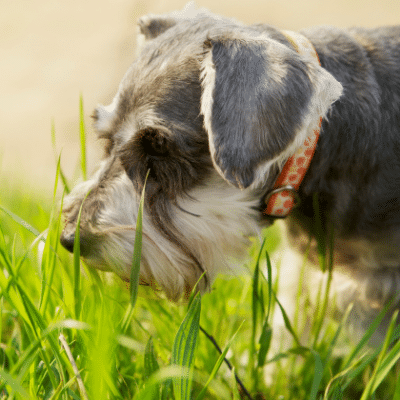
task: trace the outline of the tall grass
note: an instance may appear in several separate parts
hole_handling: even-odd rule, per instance
[[[279,238],[276,227],[265,232],[266,240],[261,244],[254,243],[249,276],[218,278],[211,292],[203,295],[194,294],[188,304],[172,304],[163,297],[135,284],[128,288],[115,276],[90,269],[79,259],[78,239],[72,256],[59,246],[59,236],[62,225],[60,210],[62,199],[56,197],[57,182],[68,184],[58,162],[52,204],[44,204],[39,194],[29,194],[2,181],[0,202],[0,399],[199,399],[363,399],[400,399],[399,367],[400,345],[394,317],[382,348],[373,350],[366,346],[383,313],[358,344],[349,344],[344,335],[343,322],[327,321],[325,317],[326,297],[322,287],[320,307],[315,313],[313,336],[305,342],[297,323],[288,317],[279,300],[278,283],[272,280],[272,267],[268,254],[275,248]],[[274,313],[282,313],[292,345],[289,350],[276,354],[274,338],[277,334],[272,323]],[[81,101],[80,135],[83,160],[85,160],[85,134]],[[132,282],[137,282],[140,239],[133,264]],[[324,255],[322,261],[330,274],[329,262]],[[81,170],[85,175],[86,161],[81,162]],[[266,369],[272,373],[267,380],[264,373]],[[138,232],[141,223],[138,217]]]

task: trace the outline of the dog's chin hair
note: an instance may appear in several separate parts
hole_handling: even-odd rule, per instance
[[[207,182],[177,200],[177,206],[172,206],[172,217],[175,231],[179,232],[178,240],[183,244],[182,249],[178,246],[171,246],[171,242],[154,226],[149,215],[145,211],[143,217],[143,229],[142,262],[140,276],[141,280],[153,286],[161,287],[168,298],[175,300],[187,295],[199,279],[202,272],[191,258],[184,252],[183,248],[189,249],[206,273],[207,279],[198,283],[201,290],[206,289],[211,283],[220,272],[242,272],[240,269],[247,256],[251,237],[259,234],[260,230],[258,223],[257,199],[249,190],[241,191],[229,185],[215,172]],[[131,190],[132,186],[127,177],[121,177],[112,186],[113,195],[108,198],[119,199],[117,203],[106,204],[93,234],[96,238],[98,250],[96,256],[92,256],[86,260],[89,265],[102,269],[111,269],[125,280],[129,280],[131,267],[135,235],[136,215],[129,201],[124,201],[132,198]]]
[[[171,246],[166,247],[162,245],[168,245],[167,240],[160,236],[158,240],[157,244],[147,237],[143,237],[142,248],[142,254],[140,274],[140,281],[151,286],[155,289],[161,288],[167,297],[172,300],[176,301],[185,294],[189,287],[193,287],[198,279],[192,275],[190,267],[190,260],[186,258]],[[90,266],[100,270],[111,271],[115,273],[122,279],[126,281],[130,281],[134,246],[135,234],[134,230],[123,229],[123,234],[114,232],[106,237],[106,240],[100,240],[99,250],[96,256],[92,256],[85,258],[85,262]]]
[[[258,199],[251,190],[240,190],[227,183],[214,171],[207,182],[189,192],[187,196],[180,199],[177,212],[176,227],[181,233],[183,238],[188,238],[186,245],[190,247],[199,259],[201,264],[205,266],[208,275],[212,280],[218,272],[227,272],[232,269],[233,263],[237,269],[237,263],[246,258],[250,237],[257,236],[260,232],[259,222]]]
[[[127,175],[123,173],[107,186],[107,193],[103,198],[103,207],[97,218],[96,225],[89,234],[96,245],[96,252],[85,258],[86,263],[91,266],[103,270],[112,270],[124,280],[130,279],[134,248],[136,222],[139,199]],[[193,275],[196,268],[191,260],[170,243],[152,224],[150,216],[144,210],[143,217],[143,229],[142,258],[140,276],[140,280],[152,286],[157,285],[162,288],[169,299],[177,300],[189,286],[193,287],[199,277]],[[136,198],[136,202],[131,200]]]

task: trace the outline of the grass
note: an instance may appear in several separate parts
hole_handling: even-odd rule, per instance
[[[58,243],[62,223],[60,215],[60,199],[55,195],[58,181],[67,181],[58,165],[52,204],[45,204],[38,194],[30,194],[1,181],[0,211],[0,399],[150,399],[242,399],[371,399],[400,399],[399,367],[400,345],[394,319],[381,349],[371,350],[366,345],[378,322],[372,326],[359,343],[350,344],[343,333],[343,322],[325,321],[326,296],[322,287],[320,293],[320,308],[314,314],[312,334],[307,342],[302,340],[300,324],[288,318],[279,300],[278,283],[267,279],[273,267],[268,256],[279,240],[277,229],[273,228],[262,245],[255,243],[252,250],[253,260],[249,276],[218,278],[210,293],[192,295],[189,304],[173,304],[147,289],[133,285],[128,288],[117,277],[90,269],[79,260],[77,247],[72,258]],[[272,323],[273,313],[283,313],[288,336],[292,338],[291,350],[276,354],[273,337],[277,334]],[[274,372],[270,384],[266,384],[264,372],[272,364]],[[80,138],[84,150],[83,106],[81,102]],[[327,256],[322,258],[327,274],[331,273]],[[140,257],[137,253],[133,270],[137,273]],[[83,149],[81,168],[85,174],[86,163]],[[132,282],[137,282],[137,276],[133,271]]]

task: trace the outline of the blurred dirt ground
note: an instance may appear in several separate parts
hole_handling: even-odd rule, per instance
[[[57,153],[62,152],[62,164],[67,176],[72,176],[77,164],[79,149],[78,125],[79,95],[83,94],[88,136],[88,152],[89,172],[95,167],[101,153],[91,126],[89,115],[98,103],[109,104],[124,73],[134,58],[135,50],[136,20],[142,15],[148,13],[161,13],[183,8],[187,1],[171,0],[71,0],[67,1],[45,0],[28,1],[24,0],[0,1],[0,177],[51,193],[56,167],[55,157],[51,144],[51,123],[54,119],[56,130]],[[282,28],[295,30],[313,25],[328,24],[344,27],[358,25],[373,27],[379,25],[400,23],[400,1],[396,0],[271,0],[232,0],[226,1],[198,0],[196,4],[217,13],[236,18],[247,23],[266,22]]]

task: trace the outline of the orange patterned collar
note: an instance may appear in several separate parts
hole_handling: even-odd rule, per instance
[[[283,167],[280,174],[277,179],[272,190],[266,196],[265,201],[266,207],[263,214],[271,217],[280,218],[288,216],[294,207],[298,204],[299,200],[297,192],[310,164],[316,148],[319,136],[322,120],[322,116],[317,126],[310,133],[307,138],[292,156],[287,161]],[[320,63],[317,53],[310,41],[300,34],[289,31],[282,31],[285,36],[300,54],[310,57]]]

